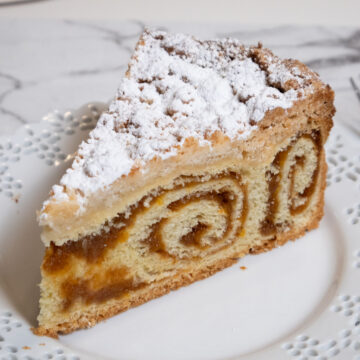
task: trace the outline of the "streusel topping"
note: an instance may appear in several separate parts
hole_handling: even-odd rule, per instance
[[[260,60],[256,53],[261,47],[244,48],[237,40],[232,39],[201,41],[187,35],[145,30],[130,62],[128,72],[119,87],[116,98],[112,102],[108,111],[101,116],[96,127],[90,134],[89,139],[81,144],[72,166],[61,179],[60,186],[54,187],[54,198],[60,201],[64,199],[63,187],[79,190],[81,195],[87,195],[111,184],[117,179],[128,174],[136,166],[144,171],[147,162],[155,157],[165,159],[176,155],[179,149],[187,138],[195,138],[201,146],[211,146],[211,134],[219,131],[232,140],[247,139],[267,112],[279,107],[285,109],[290,108],[294,102],[312,90],[309,78],[315,74],[305,76],[297,67],[289,67],[269,51],[263,51],[264,55]]]

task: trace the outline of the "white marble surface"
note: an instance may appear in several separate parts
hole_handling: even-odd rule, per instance
[[[61,19],[65,18],[90,20],[97,19],[115,19],[119,20],[138,19],[147,22],[152,21],[161,22],[166,21],[177,22],[190,21],[195,23],[218,22],[235,22],[239,24],[284,24],[309,25],[318,24],[331,26],[336,25],[346,25],[359,26],[360,0],[303,0],[299,1],[279,0],[253,0],[249,1],[233,0],[143,0],[120,1],[116,0],[37,0],[0,0],[0,4],[4,2],[23,1],[23,5],[0,7],[0,18],[30,18]]]
[[[56,109],[63,110],[78,108],[85,103],[93,101],[107,101],[111,99],[124,72],[134,45],[143,27],[140,21],[119,22],[114,20],[80,21],[71,20],[27,19],[3,19],[0,23],[0,135],[10,136],[23,124],[40,121],[45,114]],[[310,27],[282,26],[241,26],[234,24],[165,24],[165,28],[174,31],[182,31],[204,37],[232,36],[238,38],[246,44],[253,44],[260,41],[280,56],[298,58],[320,73],[321,77],[332,86],[336,93],[337,121],[342,121],[360,134],[360,102],[350,81],[351,76],[360,88],[360,28],[332,27],[314,26]]]

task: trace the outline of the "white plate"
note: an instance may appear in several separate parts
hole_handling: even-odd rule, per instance
[[[213,276],[112,318],[89,330],[79,331],[56,340],[33,336],[29,328],[36,325],[39,292],[37,285],[40,279],[39,268],[43,254],[35,213],[47,195],[52,184],[57,182],[65,169],[71,163],[71,155],[94,124],[104,104],[87,105],[77,111],[63,114],[57,113],[48,116],[40,123],[24,127],[10,139],[0,138],[0,275],[0,359],[55,359],[59,360],[90,359],[267,359],[360,359],[360,140],[339,126],[335,127],[327,144],[329,167],[329,186],[326,192],[325,216],[319,228],[300,239],[268,253],[246,257],[233,266]]]

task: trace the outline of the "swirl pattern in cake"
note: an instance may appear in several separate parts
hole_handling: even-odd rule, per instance
[[[208,276],[236,262],[245,255],[267,251],[299,237],[318,226],[323,213],[326,168],[324,145],[332,125],[334,111],[332,90],[319,79],[318,75],[296,60],[281,60],[260,45],[246,48],[234,40],[201,41],[185,35],[146,30],[139,41],[123,82],[108,112],[102,115],[87,141],[81,144],[73,165],[53,188],[38,217],[46,250],[41,270],[42,274],[39,324],[34,333],[52,336],[95,325],[99,321]]]

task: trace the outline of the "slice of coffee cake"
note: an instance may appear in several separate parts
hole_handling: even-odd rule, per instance
[[[52,336],[91,326],[106,318],[212,274],[234,263],[236,259],[250,253],[265,251],[303,235],[306,231],[317,227],[323,211],[326,166],[323,146],[331,128],[334,111],[332,90],[317,75],[297,60],[282,60],[260,46],[244,47],[235,40],[201,41],[186,35],[146,30],[140,38],[116,97],[87,140],[80,145],[76,158],[52,192],[39,214],[46,254],[41,268],[42,272],[39,327],[34,330],[37,334]]]

